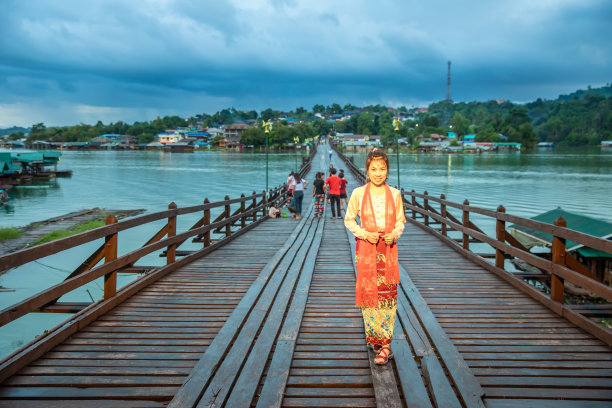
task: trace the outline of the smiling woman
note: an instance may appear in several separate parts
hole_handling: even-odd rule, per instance
[[[403,231],[405,220],[401,196],[399,191],[386,185],[389,163],[387,155],[382,150],[374,150],[366,157],[366,166],[369,183],[352,191],[345,218],[345,226],[358,238],[357,242],[355,260],[357,272],[356,295],[356,303],[362,310],[368,346],[374,349],[377,354],[374,364],[385,364],[393,356],[390,346],[395,325],[397,302],[397,285],[399,281],[398,256],[396,242]],[[361,226],[356,223],[356,216],[360,216]]]

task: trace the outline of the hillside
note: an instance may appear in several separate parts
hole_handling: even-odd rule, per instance
[[[20,132],[25,133],[29,132],[29,129],[21,127],[13,126],[14,127],[4,129],[0,128],[0,136],[4,136],[9,135],[12,133]]]
[[[583,100],[587,94],[593,94],[600,95],[607,98],[612,96],[612,84],[607,84],[606,86],[598,88],[592,88],[588,85],[587,90],[580,89],[570,94],[566,95],[561,95],[556,99],[559,101]]]

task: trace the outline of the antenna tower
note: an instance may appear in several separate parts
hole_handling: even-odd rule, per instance
[[[448,61],[448,66],[447,81],[447,85],[446,100],[449,101],[451,100],[451,61]]]

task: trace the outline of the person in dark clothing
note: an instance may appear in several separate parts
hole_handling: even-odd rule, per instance
[[[332,168],[331,171],[331,176],[326,179],[325,184],[330,197],[332,214],[331,220],[336,218],[336,209],[337,207],[338,218],[341,218],[340,205],[340,187],[342,183],[340,178],[336,174],[336,169]]]

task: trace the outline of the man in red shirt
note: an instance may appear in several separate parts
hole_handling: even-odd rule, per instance
[[[341,218],[340,205],[340,188],[342,184],[342,180],[336,175],[336,169],[332,167],[331,171],[331,176],[326,179],[325,184],[326,189],[329,193],[331,202],[331,207],[332,215],[331,219],[336,219],[336,207],[337,209],[338,218]]]

